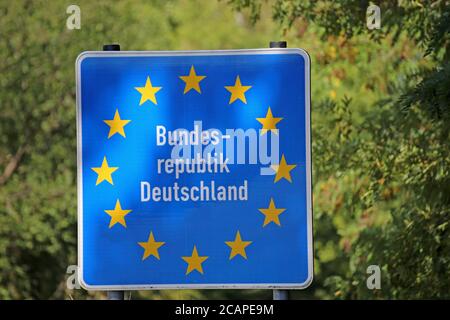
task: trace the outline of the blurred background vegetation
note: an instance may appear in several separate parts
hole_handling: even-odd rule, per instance
[[[361,0],[334,1],[328,0],[247,0],[75,1],[81,7],[81,30],[66,29],[66,8],[73,2],[61,1],[0,1],[0,299],[70,299],[103,298],[105,293],[66,289],[67,267],[76,264],[76,142],[74,61],[79,53],[86,50],[101,50],[103,43],[120,43],[123,50],[187,50],[267,47],[270,40],[288,40],[288,47],[300,47],[308,50],[312,60],[312,109],[315,255],[315,280],[307,290],[292,292],[291,297],[304,299],[425,298],[450,298],[450,142],[449,138],[450,66],[450,2],[445,0],[425,1],[374,1],[381,9],[381,30],[368,30],[366,26],[366,8],[372,2]],[[272,298],[269,290],[184,290],[133,292],[133,298],[156,299],[208,298]],[[366,286],[366,267],[372,264],[381,266],[381,290],[368,290]]]

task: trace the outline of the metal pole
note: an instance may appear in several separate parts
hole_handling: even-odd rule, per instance
[[[108,291],[107,294],[108,300],[125,300],[124,293],[124,291]]]
[[[285,41],[271,41],[269,45],[270,48],[287,48],[287,42]]]
[[[125,300],[125,291],[108,291],[107,294],[108,300]],[[103,51],[120,51],[120,45],[118,44],[105,44],[103,47]]]
[[[103,46],[103,51],[120,51],[120,44],[106,44],[104,45]]]
[[[289,300],[289,291],[287,290],[273,290],[273,300]]]
[[[287,290],[273,290],[273,300],[289,300],[289,291]],[[287,42],[285,41],[271,41],[269,45],[270,48],[287,48]]]

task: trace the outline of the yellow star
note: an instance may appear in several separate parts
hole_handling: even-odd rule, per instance
[[[198,76],[195,71],[194,66],[192,65],[188,76],[180,76],[181,80],[185,81],[185,88],[183,93],[185,94],[188,92],[192,89],[196,90],[199,93],[201,93],[200,84],[199,86],[200,81],[207,77],[205,76]]]
[[[283,208],[276,208],[275,205],[273,198],[271,198],[270,203],[268,208],[264,209],[257,209],[266,216],[265,217],[265,218],[263,226],[264,227],[271,222],[273,222],[279,226],[280,226],[279,215],[285,211],[287,209]]]
[[[118,109],[117,108],[113,119],[114,120],[104,120],[104,121],[110,128],[108,139],[115,134],[118,133],[124,137],[126,137],[124,129],[124,126],[128,124],[131,120],[122,120],[118,111]]]
[[[164,242],[156,242],[155,240],[152,232],[151,231],[147,242],[140,242],[138,243],[141,247],[145,249],[144,254],[142,258],[142,260],[144,260],[148,257],[152,255],[158,259],[159,260],[160,259],[158,251],[158,247],[159,248],[166,243]]]
[[[151,82],[150,77],[147,77],[146,83],[144,87],[135,87],[136,90],[141,93],[141,97],[139,105],[141,105],[148,100],[152,102],[156,105],[157,105],[156,94],[158,91],[162,89],[162,87],[153,87]]]
[[[202,274],[203,274],[202,263],[209,258],[207,257],[209,256],[199,256],[195,245],[191,256],[183,257],[182,258],[188,265],[187,269],[186,274],[187,275],[194,270],[196,270]]]
[[[230,257],[229,258],[230,260],[238,254],[247,259],[245,248],[253,242],[251,241],[242,241],[241,236],[239,231],[237,231],[234,241],[227,241],[225,242],[231,249]]]
[[[115,207],[113,210],[104,210],[111,218],[109,226],[109,228],[113,227],[116,223],[119,223],[125,227],[126,227],[125,216],[131,212],[133,210],[125,210],[121,208],[121,205],[119,199],[117,199]]]
[[[112,174],[114,172],[120,168],[116,167],[109,167],[107,160],[105,155],[101,167],[95,167],[91,168],[92,170],[98,174],[96,185],[97,185],[104,181],[105,180],[111,184],[113,185]]]
[[[294,169],[297,165],[288,165],[283,154],[279,165],[271,165],[272,169],[276,171],[276,175],[274,181],[274,183],[278,182],[280,179],[284,178],[290,182],[292,183],[291,174],[290,176],[290,171]]]
[[[273,115],[271,111],[271,108],[269,107],[265,118],[257,118],[255,119],[263,125],[261,132],[261,135],[265,134],[268,130],[270,130],[276,134],[278,133],[278,129],[276,128],[276,124],[282,120],[284,118],[273,117]]]
[[[225,86],[226,90],[227,90],[232,93],[231,94],[229,102],[229,104],[233,103],[235,100],[239,99],[246,104],[246,100],[245,93],[247,91],[252,87],[250,86],[242,86],[239,75],[238,75],[235,81],[235,82],[234,86]]]

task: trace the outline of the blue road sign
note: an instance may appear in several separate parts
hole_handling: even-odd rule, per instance
[[[310,284],[313,275],[310,133],[310,60],[305,51],[298,49],[256,49],[247,50],[172,52],[84,52],[77,60],[78,182],[79,254],[80,282],[87,289],[107,290],[181,288],[304,288]]]

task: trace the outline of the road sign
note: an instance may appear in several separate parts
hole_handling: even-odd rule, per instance
[[[77,58],[78,186],[79,252],[80,282],[86,289],[111,290],[182,288],[302,288],[311,284],[313,271],[310,136],[310,60],[305,51],[298,49],[255,49],[246,50],[171,52],[84,52]]]

